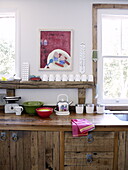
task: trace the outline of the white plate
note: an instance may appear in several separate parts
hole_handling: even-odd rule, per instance
[[[55,108],[54,110],[57,116],[58,115],[70,115],[70,112],[68,111],[57,111]]]
[[[50,69],[54,69],[61,70],[71,68],[71,58],[68,53],[63,50],[59,49],[56,49],[52,51],[48,56],[47,61],[47,65],[45,66],[46,70],[49,66]],[[55,52],[57,52],[59,55],[63,55],[65,57],[65,61],[67,61],[63,64],[59,63],[61,62],[61,58],[59,56],[58,60],[55,60],[54,57]],[[51,59],[52,61],[50,64]],[[70,64],[67,64],[68,63]]]

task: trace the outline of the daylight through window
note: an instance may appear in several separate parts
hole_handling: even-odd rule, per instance
[[[0,73],[1,75],[6,74],[14,74],[15,72],[15,13],[12,12],[8,13],[1,13],[0,11]]]
[[[101,101],[104,103],[113,103],[124,103],[128,101],[128,11],[124,9],[123,13],[122,10],[102,10],[99,12],[98,23],[98,47],[99,51],[98,72],[98,85],[100,89],[99,95],[99,99],[97,99]],[[102,73],[101,71],[102,68]]]

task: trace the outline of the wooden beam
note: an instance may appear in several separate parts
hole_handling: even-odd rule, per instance
[[[15,96],[15,89],[6,89],[6,95],[10,97],[11,96]]]
[[[20,82],[19,88],[22,89],[39,89],[37,88],[42,89],[65,89],[72,88],[70,89],[85,88],[83,89],[88,88],[93,88],[94,84],[93,82],[74,82],[76,81],[72,82],[68,81],[63,82],[59,81],[61,82],[52,81],[48,82],[50,81],[46,82],[41,81],[39,82],[27,81],[25,82]]]
[[[78,91],[78,103],[81,104],[85,104],[85,99],[86,93],[85,89],[83,89],[79,88]]]

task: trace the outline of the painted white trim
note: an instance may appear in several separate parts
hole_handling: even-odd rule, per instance
[[[20,19],[19,12],[17,9],[15,12],[15,23],[16,21],[15,26],[16,30],[15,28],[16,31],[15,36],[16,37],[15,40],[15,57],[16,55],[15,63],[15,67],[16,75],[19,76],[20,76],[21,70],[21,63],[20,65],[21,61],[21,58],[20,53],[21,55],[20,50]]]

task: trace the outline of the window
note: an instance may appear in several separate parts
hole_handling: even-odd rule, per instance
[[[97,27],[97,42],[98,56],[97,71],[98,97],[98,103],[113,104],[128,104],[128,10],[122,9],[124,10],[116,9],[99,9],[98,11],[97,20],[98,18]]]
[[[0,12],[0,73],[1,75],[6,74],[11,74],[11,75],[15,74],[15,62],[16,56],[15,49],[16,41],[15,43],[16,35],[15,37],[16,32],[15,27],[16,27],[15,20],[15,12],[7,12],[9,13],[4,12]]]

